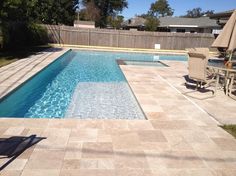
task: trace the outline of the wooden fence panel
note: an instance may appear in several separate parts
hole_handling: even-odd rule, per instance
[[[116,47],[131,48],[136,48],[153,49],[155,44],[160,44],[162,49],[173,49],[173,50],[189,48],[194,47],[206,47],[210,48],[210,47],[214,40],[214,36],[211,34],[203,34],[181,33],[157,32],[135,31],[116,30],[100,29],[84,29],[67,26],[44,25],[48,30],[50,41],[54,43],[61,43],[66,44],[77,45],[100,46]]]

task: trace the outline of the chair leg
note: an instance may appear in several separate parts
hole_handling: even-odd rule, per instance
[[[231,94],[232,96],[232,92],[234,80],[235,76],[233,74],[230,78],[229,86],[228,87],[228,91],[229,91],[228,95],[232,97]]]
[[[232,81],[233,83],[232,78],[228,78],[226,81],[225,90],[226,95],[229,95],[229,91],[232,92],[230,91],[231,83]]]
[[[212,95],[201,98],[199,98],[195,96],[191,95],[191,93],[197,92],[200,90],[198,89],[204,88],[205,90],[205,86],[209,84],[208,82],[206,85],[202,86],[202,82],[197,82],[197,86],[196,86],[195,90],[187,92],[182,93],[187,96],[195,99],[202,100],[212,98],[216,97],[215,96],[215,92],[216,91],[212,90],[211,89]]]
[[[197,80],[195,90],[197,90],[199,86],[199,82]]]

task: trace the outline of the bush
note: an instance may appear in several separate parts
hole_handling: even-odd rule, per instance
[[[29,39],[29,44],[30,44],[34,46],[47,44],[48,42],[48,34],[46,28],[43,27],[39,25],[33,24],[32,24],[28,26],[29,36],[28,35]]]
[[[3,30],[2,28],[3,36],[3,45],[4,49],[20,49],[26,47],[30,47],[39,45],[43,45],[48,43],[48,39],[47,30],[41,26],[35,24],[31,24],[23,22],[11,22],[3,24]]]

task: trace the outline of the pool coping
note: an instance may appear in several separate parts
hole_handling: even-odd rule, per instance
[[[172,55],[187,55],[188,53],[187,47],[185,50],[180,50],[162,49],[154,49],[136,48],[128,48],[116,47],[100,46],[96,46],[78,45],[60,44],[51,43],[50,45],[54,47],[61,47],[79,50],[84,50],[101,51],[118,52],[124,52],[137,53],[154,54]],[[216,55],[219,54],[215,51],[210,51],[209,53],[212,55]]]
[[[26,79],[21,82],[14,82],[12,90],[11,88],[10,88],[5,92],[2,94],[0,94],[0,102],[2,101],[13,93],[19,88],[25,84],[33,78],[38,74],[41,72],[54,62],[68,52],[72,50],[70,49],[66,49],[62,48],[62,51],[58,54],[55,55],[57,56],[51,56],[56,53],[54,52],[53,52],[49,55],[44,58],[45,59],[49,62],[47,64],[40,67],[37,71],[32,74]],[[52,59],[51,60],[47,59],[49,58],[52,57]],[[47,52],[47,50],[43,51],[46,52]],[[13,63],[9,64],[10,65]],[[4,68],[3,66],[2,68]],[[11,86],[7,86],[9,87]]]
[[[163,50],[151,49],[133,48],[126,48],[114,47],[96,46],[77,45],[71,45],[63,44],[63,47],[68,48],[79,50],[97,51],[117,52],[123,52],[136,53],[153,54],[173,55],[187,55],[187,51],[185,50]],[[55,47],[59,47],[61,45],[55,44],[50,44],[50,45]]]
[[[116,60],[118,65],[122,65],[137,66],[143,66],[154,67],[158,67],[156,68],[161,67],[168,67],[170,66],[166,64],[160,60],[156,61],[147,61],[133,60],[130,62],[143,63],[141,62],[146,63],[158,63],[162,64],[162,66],[158,66],[152,65],[154,66],[150,65],[143,65],[139,64],[141,65],[137,64],[138,65],[134,64],[128,64],[126,63],[131,61],[123,59],[119,59],[117,60]]]

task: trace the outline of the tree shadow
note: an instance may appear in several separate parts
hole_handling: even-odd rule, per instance
[[[47,139],[43,137],[37,137],[36,135],[32,135],[28,137],[20,136],[15,136],[8,138],[0,138],[0,160],[3,159],[9,158],[9,160],[4,163],[4,164],[0,166],[0,171],[4,169],[6,167],[12,162],[20,155],[26,150],[39,142],[44,139]]]
[[[19,59],[24,59],[32,55],[38,55],[44,52],[57,52],[62,50],[62,48],[55,48],[48,45],[44,46],[39,46],[31,47],[27,47],[11,50],[6,50],[0,49],[0,59],[3,58],[7,60],[11,60],[16,59],[21,60]]]

